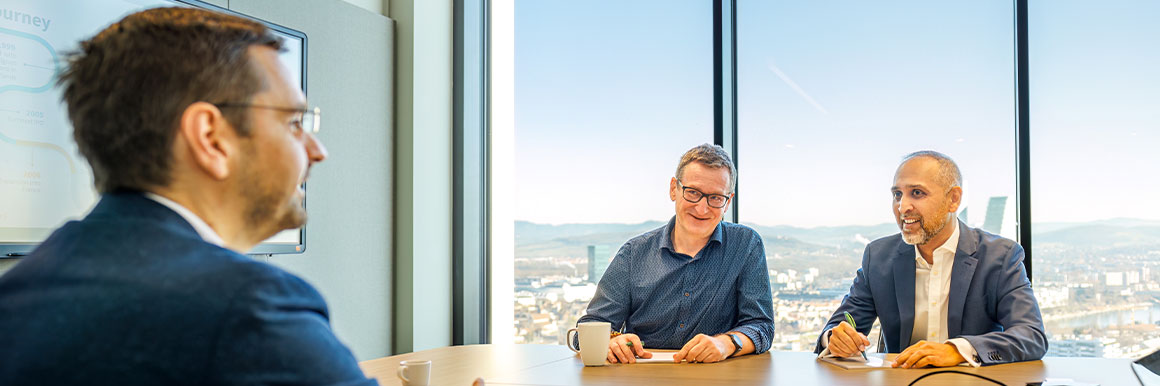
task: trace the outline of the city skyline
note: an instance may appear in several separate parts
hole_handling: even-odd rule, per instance
[[[1160,222],[1122,219],[1111,224],[1098,222],[1059,224],[1039,236],[1034,288],[1051,342],[1049,356],[1137,357],[1160,347],[1160,285],[1153,275],[1160,266]],[[592,264],[608,263],[591,253],[598,246],[613,255],[620,243],[644,228],[658,226],[660,222],[609,226],[572,224],[565,227],[518,222],[515,255],[515,343],[559,343],[564,330],[572,326],[583,312],[596,287]],[[758,230],[764,239],[776,314],[777,334],[773,343],[774,350],[810,351],[820,329],[847,290],[860,261],[861,247],[850,234],[864,233],[874,239],[874,232],[890,232],[892,225],[884,227],[838,227],[809,230],[784,226]],[[1116,228],[1121,231],[1092,231]],[[1087,237],[1076,237],[1077,230]],[[1101,256],[1116,257],[1108,261]]]

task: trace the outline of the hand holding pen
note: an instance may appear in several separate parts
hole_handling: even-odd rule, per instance
[[[609,342],[609,351],[607,355],[607,361],[611,363],[635,363],[637,358],[652,358],[652,353],[644,349],[643,343],[636,334],[622,334],[614,333]]]
[[[869,345],[869,340],[863,335],[856,330],[856,324],[851,315],[847,312],[845,313],[846,321],[842,322],[831,330],[827,347],[832,354],[842,357],[847,357],[859,353],[866,357],[864,351]]]
[[[844,315],[846,320],[850,325],[856,331],[857,327],[854,319],[848,311],[844,311]],[[866,356],[864,347],[859,347],[859,351],[864,359],[868,360],[867,356]],[[868,339],[866,343],[868,344]]]

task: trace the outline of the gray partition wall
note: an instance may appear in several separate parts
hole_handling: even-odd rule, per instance
[[[393,113],[393,22],[386,17],[338,0],[229,0],[228,5],[231,10],[301,31],[308,35],[307,88],[309,103],[322,109],[322,126],[318,135],[329,151],[329,159],[313,168],[307,186],[308,224],[306,230],[306,252],[299,255],[274,255],[269,261],[302,277],[318,288],[329,304],[333,329],[361,361],[391,354],[392,201]]]

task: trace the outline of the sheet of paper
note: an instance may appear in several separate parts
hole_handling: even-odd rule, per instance
[[[652,352],[653,357],[648,359],[642,358],[636,358],[637,363],[673,363],[673,355],[677,352],[656,352]]]
[[[1068,378],[1046,378],[1042,385],[1043,386],[1100,386],[1094,383],[1089,383],[1077,382],[1072,379]],[[1144,385],[1147,386],[1151,384],[1145,382]]]
[[[886,368],[891,367],[893,361],[887,361],[882,357],[878,355],[870,355],[867,360],[859,356],[844,358],[834,357],[830,356],[826,357],[819,357],[818,360],[833,364],[844,369]]]

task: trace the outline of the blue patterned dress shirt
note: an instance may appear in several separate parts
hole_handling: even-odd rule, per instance
[[[680,349],[700,332],[711,336],[731,331],[741,332],[753,341],[757,354],[769,350],[774,334],[772,296],[763,244],[759,235],[751,227],[723,222],[717,226],[706,246],[694,257],[676,252],[670,236],[675,223],[675,216],[667,225],[629,240],[622,246],[599,282],[595,295],[589,304],[586,313],[578,322],[601,321],[611,322],[614,331],[637,334],[646,348],[665,349]]]

